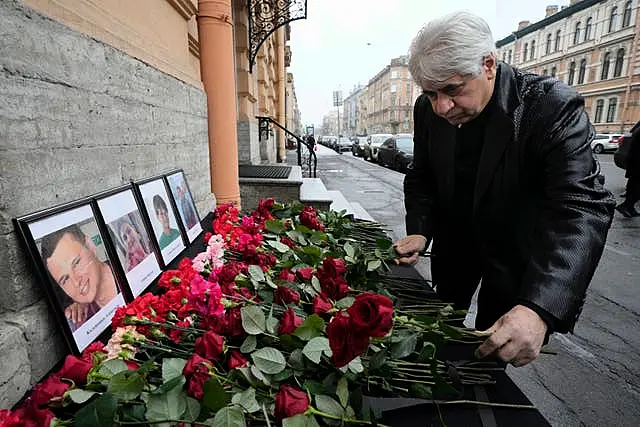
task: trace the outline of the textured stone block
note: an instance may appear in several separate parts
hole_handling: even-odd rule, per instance
[[[38,279],[31,261],[26,251],[19,240],[16,233],[10,233],[0,237],[0,275],[3,279],[0,289],[0,312],[17,311],[33,304],[44,297],[45,293],[41,284]]]
[[[29,388],[31,383],[31,368],[27,345],[23,332],[17,327],[0,320],[0,367],[0,409],[9,409],[20,399]]]

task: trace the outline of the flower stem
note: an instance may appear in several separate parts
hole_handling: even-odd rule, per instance
[[[375,425],[381,427],[391,427],[386,425],[375,422],[368,421],[364,420],[359,420],[350,418],[346,418],[323,412],[316,409],[311,406],[310,405],[305,413],[313,415],[318,415],[325,418],[342,421],[346,423],[359,424],[371,425]]]

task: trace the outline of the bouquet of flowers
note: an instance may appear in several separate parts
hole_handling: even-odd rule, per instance
[[[194,425],[217,426],[275,425],[294,426],[336,425],[349,423],[377,425],[378,412],[367,404],[366,395],[402,394],[431,399],[435,390],[454,392],[460,384],[489,384],[493,378],[477,367],[451,367],[436,358],[438,346],[447,341],[478,342],[479,336],[470,330],[452,325],[464,314],[437,300],[400,305],[401,298],[419,290],[416,282],[391,278],[386,274],[396,255],[381,223],[351,221],[342,213],[322,212],[297,204],[283,205],[265,199],[252,214],[243,216],[231,205],[219,207],[214,214],[211,231],[204,236],[204,250],[192,259],[184,258],[176,270],[165,271],[158,282],[158,294],[146,293],[116,312],[113,319],[113,334],[106,345],[96,342],[80,356],[68,356],[62,369],[35,387],[30,397],[16,411],[0,411],[0,426],[35,425],[113,426],[118,425]]]

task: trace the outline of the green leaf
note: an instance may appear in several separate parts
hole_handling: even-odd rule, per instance
[[[137,402],[130,404],[124,403],[120,403],[118,410],[119,412],[119,421],[128,422],[136,422],[140,425],[145,425],[145,420],[146,405],[142,405]]]
[[[113,420],[117,407],[117,398],[110,393],[106,393],[94,400],[77,412],[74,418],[73,427],[113,427]]]
[[[268,242],[267,240],[267,244],[275,249],[279,252],[281,253],[285,253],[292,250],[291,249],[290,247],[278,241],[269,240]]]
[[[286,360],[280,351],[271,347],[265,347],[253,352],[251,356],[256,367],[266,374],[276,374],[282,371],[286,365]]]
[[[150,394],[163,394],[176,387],[181,387],[185,384],[186,380],[184,376],[180,374],[180,376],[175,377],[168,381],[164,383],[159,387]]]
[[[106,360],[108,361],[103,362],[98,371],[102,375],[110,379],[114,375],[120,372],[129,370],[126,364],[123,360],[119,359]]]
[[[373,271],[377,269],[381,266],[381,261],[378,259],[370,261],[367,264],[367,271]]]
[[[66,393],[73,402],[79,404],[85,403],[87,401],[92,397],[98,393],[94,391],[89,391],[82,389],[73,389],[66,392]]]
[[[319,316],[317,314],[313,314],[306,318],[300,326],[294,331],[293,335],[296,336],[305,341],[308,341],[316,337],[321,336],[324,330],[325,324],[324,320]]]
[[[351,372],[356,373],[360,373],[364,371],[364,368],[362,364],[361,358],[359,356],[354,359],[348,364],[348,368]]]
[[[314,275],[311,280],[311,284],[313,288],[317,293],[321,293],[321,285],[319,279]]]
[[[419,361],[422,362],[427,362],[432,361],[435,357],[436,351],[436,347],[433,343],[429,342],[425,342],[419,356]]]
[[[347,379],[343,375],[338,382],[336,391],[336,395],[338,396],[340,403],[342,407],[346,407],[348,402],[349,396],[348,383]]]
[[[292,351],[296,349],[302,349],[306,343],[299,338],[292,335],[280,335],[280,343],[283,350],[288,351]]]
[[[218,411],[228,405],[231,401],[231,397],[221,384],[215,379],[211,379],[206,381],[203,387],[203,393],[202,405],[213,411]]]
[[[261,267],[256,265],[250,265],[248,268],[249,273],[252,279],[258,282],[261,282],[265,280],[264,272],[263,271]]]
[[[249,388],[241,392],[235,394],[232,398],[232,403],[239,405],[248,413],[252,413],[260,410],[261,408],[256,399],[256,394],[254,388]]]
[[[242,344],[240,348],[240,351],[245,354],[254,351],[257,345],[257,340],[256,336],[252,335],[248,335]]]
[[[369,365],[370,369],[374,370],[379,368],[383,365],[386,360],[387,355],[387,351],[386,349],[382,349],[382,350],[375,353],[373,355],[370,360]]]
[[[162,378],[165,383],[172,379],[183,375],[183,371],[186,364],[186,360],[181,358],[167,358],[162,360]]]
[[[251,365],[250,370],[252,374],[258,381],[262,381],[265,385],[270,385],[270,381],[268,377],[256,366],[255,365]]]
[[[289,378],[294,374],[292,369],[286,368],[284,370],[279,373],[272,376],[272,380],[277,382],[281,382]]]
[[[344,309],[348,308],[354,304],[355,298],[350,296],[347,296],[336,302],[335,306],[340,309]]]
[[[320,362],[322,353],[326,353],[331,351],[328,338],[324,337],[315,337],[308,342],[303,349],[302,352],[307,358],[317,364],[321,363]]]
[[[289,366],[291,366],[294,370],[299,371],[301,371],[305,369],[304,361],[304,357],[301,349],[297,349],[292,351],[289,357],[288,362]]]
[[[257,306],[253,305],[249,305],[241,308],[241,315],[243,328],[248,334],[252,335],[256,335],[265,332],[266,323],[265,316],[264,312]]]
[[[293,417],[282,419],[282,427],[320,427],[317,421],[313,415],[298,414]]]
[[[387,239],[379,238],[381,239],[376,239],[376,247],[382,250],[386,250],[390,249],[393,245],[392,241],[388,239]]]
[[[137,371],[123,371],[114,375],[111,379],[108,385],[107,391],[119,399],[127,401],[133,400],[137,398],[143,390],[145,383],[144,379]]]
[[[307,390],[311,395],[319,395],[325,393],[325,388],[323,384],[317,381],[313,380],[306,380],[303,385],[303,389]]]
[[[287,236],[293,240],[301,245],[305,246],[308,244],[304,236],[300,231],[296,230],[292,230],[288,232],[287,231]]]
[[[410,394],[414,397],[420,398],[431,399],[432,397],[432,392],[431,388],[423,384],[416,383],[412,383],[408,389]]]
[[[413,334],[403,338],[401,341],[392,344],[391,349],[391,354],[393,358],[400,359],[406,357],[411,354],[414,350],[417,344],[417,334]]]
[[[267,332],[271,334],[275,334],[277,329],[278,323],[278,319],[276,318],[272,315],[273,311],[273,305],[272,305],[270,310],[269,315],[266,321],[266,326]]]
[[[347,256],[353,258],[355,255],[355,251],[353,247],[349,242],[345,243],[343,248]]]
[[[239,407],[235,406],[231,406],[229,407],[224,407],[218,411],[213,419],[213,421],[210,425],[213,427],[245,427],[246,425],[245,418],[243,410]]]
[[[440,323],[439,321],[439,326],[440,330],[450,338],[453,339],[460,339],[462,336],[461,332],[456,328],[449,325],[443,321],[441,321]]]
[[[269,275],[265,275],[265,279],[267,284],[273,289],[277,289],[278,286],[275,284]]]
[[[180,418],[187,421],[195,421],[198,417],[201,410],[200,403],[195,399],[188,396],[186,398],[186,408],[184,413]]]
[[[179,419],[187,408],[187,397],[185,392],[180,388],[176,387],[161,395],[156,395],[150,394],[146,403],[147,410],[145,415],[148,421],[173,419]],[[162,425],[170,426],[170,422]]]
[[[266,230],[270,232],[278,235],[284,232],[285,231],[285,227],[284,226],[280,221],[271,219],[272,220],[269,220],[265,221],[265,226]]]
[[[341,405],[329,396],[325,395],[316,395],[315,398],[316,404],[319,411],[327,413],[333,415],[337,417],[343,417],[344,413],[344,410]]]

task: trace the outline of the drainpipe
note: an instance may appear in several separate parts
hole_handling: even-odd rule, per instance
[[[240,208],[240,196],[238,172],[237,113],[237,100],[235,76],[234,44],[231,0],[198,0],[198,29],[199,35],[201,75],[207,97],[209,153],[211,186],[211,190],[215,195],[217,204],[233,203]]]
[[[286,127],[285,99],[286,89],[286,78],[285,55],[285,25],[276,31],[278,51],[277,49],[278,59],[277,63],[278,65],[277,75],[278,73],[278,122]],[[278,157],[277,155],[278,162],[286,162],[286,134],[281,130],[279,133],[280,137],[278,143]]]

